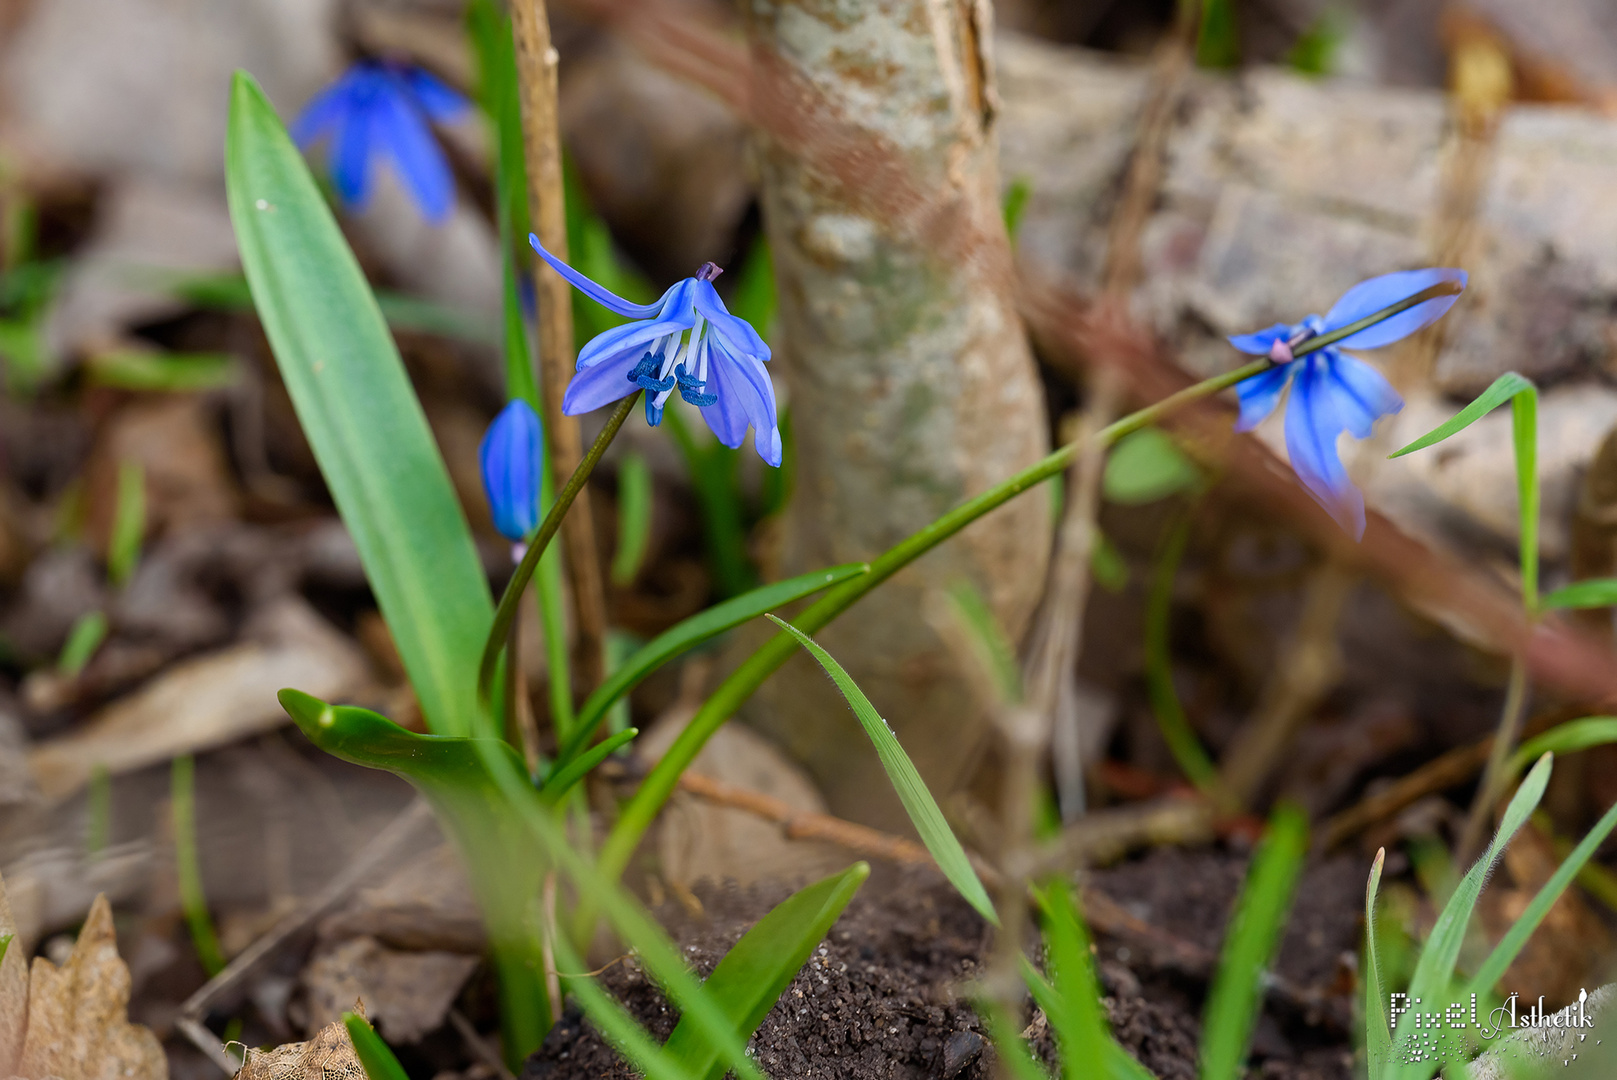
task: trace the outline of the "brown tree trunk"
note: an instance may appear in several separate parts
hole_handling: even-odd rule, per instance
[[[941,231],[977,235],[1003,255],[988,4],[955,0],[762,0],[748,7],[761,70],[845,125],[856,125],[907,167],[907,184],[941,214],[920,226],[876,211],[854,175],[828,176],[780,141],[765,141],[759,155],[765,224],[781,291],[777,368],[788,389],[797,450],[797,484],[784,555],[785,572],[870,558],[1047,451],[1044,400],[1021,323],[1007,291],[1004,258],[972,258],[936,240]],[[892,580],[819,636],[867,692],[939,796],[961,783],[987,727],[921,610],[927,592],[965,576],[982,590],[1010,635],[1020,636],[1037,600],[1049,550],[1048,499],[1034,493],[1003,508]],[[812,661],[800,657],[770,681],[752,718],[810,768],[837,814],[899,828],[904,814],[849,709]]]

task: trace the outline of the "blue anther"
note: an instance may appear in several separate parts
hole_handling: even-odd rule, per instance
[[[698,407],[706,407],[714,405],[717,401],[717,395],[700,392],[705,385],[705,380],[699,380],[688,374],[683,363],[676,365],[674,373],[682,398],[687,402]]]
[[[660,354],[655,356],[648,352],[627,375],[627,379],[651,394],[666,392],[674,388],[676,381],[672,376],[658,380],[657,375],[663,359]]]

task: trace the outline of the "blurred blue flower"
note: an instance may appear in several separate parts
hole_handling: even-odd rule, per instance
[[[552,256],[531,233],[530,241],[541,257],[571,284],[599,304],[633,321],[600,334],[581,349],[575,375],[563,397],[563,413],[573,415],[588,412],[632,393],[637,387],[644,389],[647,423],[658,425],[669,396],[677,391],[685,401],[697,407],[719,441],[732,449],[740,446],[750,424],[757,453],[772,467],[781,465],[782,449],[774,391],[765,363],[770,360],[770,349],[750,324],[728,312],[711,283],[722,271],[712,263],[703,264],[695,276],[676,283],[655,303],[640,305],[622,299]]]
[[[1395,342],[1439,319],[1454,303],[1468,280],[1464,270],[1436,268],[1388,274],[1359,283],[1343,295],[1324,318],[1312,315],[1295,325],[1277,324],[1265,330],[1228,339],[1240,352],[1275,359],[1276,367],[1236,384],[1241,409],[1236,431],[1248,431],[1274,411],[1287,384],[1293,384],[1285,419],[1285,436],[1291,464],[1306,489],[1356,539],[1362,538],[1366,522],[1363,496],[1349,480],[1338,453],[1337,439],[1344,430],[1356,438],[1367,438],[1376,419],[1400,411],[1403,401],[1379,371],[1342,352],[1340,348],[1374,348]],[[1453,293],[1436,296],[1329,345],[1294,359],[1293,350],[1311,338],[1348,326],[1444,282],[1458,286]]]
[[[309,102],[290,127],[294,140],[303,148],[330,132],[333,137],[329,166],[331,179],[343,206],[362,209],[370,196],[373,159],[389,157],[405,186],[429,222],[443,223],[453,204],[454,182],[445,154],[431,131],[430,122],[454,120],[470,107],[465,97],[419,67],[367,60],[357,61],[334,83]]]
[[[497,532],[515,542],[522,542],[538,524],[541,480],[544,461],[544,447],[541,421],[531,406],[523,399],[513,399],[494,419],[480,444],[480,459],[483,482]]]

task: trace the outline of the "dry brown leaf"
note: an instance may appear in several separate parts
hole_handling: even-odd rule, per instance
[[[167,1060],[159,1041],[149,1029],[126,1020],[132,977],[118,954],[110,904],[103,895],[97,897],[68,960],[61,968],[42,958],[35,959],[29,980],[26,1030],[16,1074],[23,1077],[69,1080],[167,1080]]]
[[[250,1048],[235,1080],[366,1080],[366,1076],[343,1022],[336,1021],[323,1028],[310,1041],[285,1044],[267,1051]],[[363,1014],[363,1009],[357,1006],[354,1011]]]
[[[26,952],[19,939],[19,930],[11,910],[3,879],[0,879],[0,936],[9,937],[10,943],[0,964],[0,1075],[16,1076],[18,1062],[21,1055],[27,1012],[28,978]]]
[[[357,997],[369,1003],[374,1022],[388,1043],[409,1045],[442,1026],[451,1006],[479,962],[478,957],[439,951],[401,951],[387,948],[372,937],[361,936],[317,952],[303,971],[302,980],[307,992],[308,1025],[309,1029],[339,1019]]]
[[[111,704],[65,736],[41,744],[32,753],[29,767],[47,800],[64,799],[84,785],[98,764],[114,775],[231,742],[288,722],[275,697],[280,688],[292,685],[323,699],[341,698],[356,692],[369,679],[369,667],[357,646],[318,616],[304,601],[285,596],[262,614],[256,640],[177,664],[135,692]]]

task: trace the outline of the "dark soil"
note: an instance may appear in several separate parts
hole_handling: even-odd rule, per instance
[[[855,1080],[981,1080],[992,1075],[994,1054],[977,1017],[961,994],[983,964],[992,936],[983,921],[935,873],[877,871],[756,1032],[749,1049],[767,1074],[779,1078],[822,1077]],[[1195,1080],[1202,994],[1245,868],[1245,854],[1219,849],[1191,852],[1163,849],[1095,876],[1092,884],[1134,918],[1116,934],[1097,927],[1097,954],[1109,1018],[1118,1040],[1161,1080]],[[1352,983],[1341,967],[1356,948],[1362,881],[1352,859],[1313,865],[1303,881],[1277,973],[1287,992],[1271,994],[1254,1040],[1252,1074],[1268,1080],[1345,1080],[1352,1075],[1348,1023]],[[706,975],[745,929],[788,893],[784,887],[703,887],[696,891],[705,912],[697,919],[672,903],[659,912],[697,971]],[[634,1072],[572,1008],[523,1070],[521,1080],[629,1080]],[[666,1039],[678,1017],[644,973],[629,960],[602,974],[602,982],[654,1036]],[[1039,1025],[1032,1032],[1036,1050],[1053,1061],[1050,1034]]]

